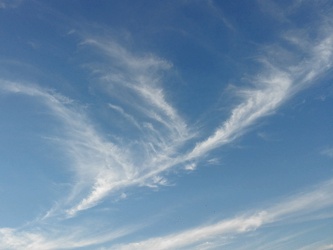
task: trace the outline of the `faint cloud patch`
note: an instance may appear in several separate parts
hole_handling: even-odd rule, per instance
[[[229,19],[228,20],[225,14],[224,14],[222,10],[215,5],[214,1],[210,0],[206,2],[211,11],[213,15],[217,18],[229,29],[233,31],[236,31],[236,29],[235,27]]]
[[[278,4],[273,1],[269,0],[259,0],[258,3],[261,10],[263,12],[267,14],[271,17],[278,21],[283,23],[285,22],[289,22],[289,21],[285,14],[285,10],[282,9]]]
[[[327,156],[331,158],[333,158],[333,147],[329,148],[328,148],[321,151],[321,154]]]
[[[259,138],[263,140],[268,142],[279,141],[279,139],[275,136],[269,133],[265,132],[258,132],[257,135]]]
[[[16,8],[20,6],[22,4],[23,0],[0,0],[0,9],[9,9]]]
[[[208,160],[207,159],[207,163],[210,165],[219,165],[220,163],[220,159],[216,158],[212,158]]]
[[[197,166],[196,163],[189,163],[191,164],[187,164],[185,167],[185,170],[191,171],[195,170]]]
[[[328,245],[321,248],[319,249],[322,250],[329,250],[333,249],[333,244]]]

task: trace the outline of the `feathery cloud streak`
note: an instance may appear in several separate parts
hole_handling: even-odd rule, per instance
[[[333,148],[327,148],[329,149],[322,150],[321,153],[322,154],[327,156],[333,158]]]
[[[302,53],[308,59],[300,61],[293,65],[287,62],[288,58],[274,58],[274,60],[281,59],[282,63],[275,63],[267,57],[261,59],[267,69],[253,80],[253,84],[259,87],[255,89],[241,90],[240,93],[244,100],[242,103],[232,110],[230,118],[207,139],[197,144],[187,157],[191,159],[200,157],[210,151],[235,139],[244,133],[246,129],[260,118],[268,115],[276,110],[280,105],[294,94],[314,83],[315,79],[321,76],[332,67],[333,53],[333,44],[332,27],[325,27],[321,39],[317,42],[308,41],[308,44],[303,48],[299,45],[304,42],[301,37],[295,37],[291,38],[286,35],[285,39],[293,42],[299,49],[303,49]]]
[[[12,1],[6,0],[0,0],[0,9],[7,9],[16,8],[20,6],[23,0],[10,0]]]
[[[40,226],[36,229],[28,230],[24,230],[8,228],[0,228],[0,245],[2,249],[13,250],[19,250],[30,249],[34,250],[39,249],[47,250],[66,249],[73,249],[95,245],[114,240],[132,232],[134,229],[124,229],[108,231],[108,233],[101,234],[91,233],[91,231],[86,229],[90,226],[86,225],[81,227],[73,227],[65,228],[49,227],[42,230]]]
[[[96,48],[101,51],[106,59],[106,66],[102,67],[91,66],[91,70],[98,72],[100,80],[113,99],[118,101],[117,105],[109,103],[110,109],[121,114],[125,120],[129,120],[135,127],[137,131],[133,137],[124,137],[122,142],[112,142],[108,139],[103,138],[96,130],[82,108],[74,105],[72,101],[65,97],[36,88],[17,84],[4,84],[1,88],[14,93],[21,93],[41,98],[66,125],[67,136],[64,142],[74,163],[78,179],[66,204],[73,204],[74,200],[77,204],[67,210],[68,215],[74,215],[79,211],[87,209],[94,206],[111,192],[131,186],[136,185],[156,186],[165,184],[166,180],[160,176],[165,170],[184,164],[185,169],[194,170],[194,163],[190,161],[199,160],[212,150],[234,140],[244,133],[247,129],[261,118],[272,113],[285,101],[294,94],[311,84],[331,67],[333,38],[327,27],[320,40],[315,44],[309,41],[306,47],[302,46],[307,59],[294,64],[286,66],[272,62],[267,58],[260,58],[265,66],[263,71],[253,82],[255,88],[238,91],[244,100],[231,111],[231,116],[208,138],[196,144],[192,150],[188,151],[188,143],[193,143],[197,132],[188,126],[172,105],[168,103],[165,97],[159,72],[171,68],[170,64],[151,55],[139,57],[134,55],[116,43],[93,39],[87,39],[82,44]],[[300,38],[285,38],[300,47]]]
[[[65,200],[66,213],[71,216],[75,215],[79,211],[87,209],[95,205],[111,191],[126,187],[133,185],[141,185],[154,186],[167,183],[163,178],[153,174],[149,174],[154,166],[153,162],[163,161],[159,158],[167,158],[167,154],[172,154],[179,143],[181,135],[178,130],[171,130],[169,134],[156,129],[148,122],[142,125],[135,122],[133,117],[125,113],[122,108],[109,104],[111,108],[116,110],[124,115],[126,119],[130,119],[140,127],[140,131],[144,130],[143,137],[148,138],[148,141],[143,141],[138,144],[147,152],[146,157],[141,164],[138,157],[139,153],[131,149],[130,144],[116,144],[106,140],[97,132],[92,123],[87,117],[84,110],[77,105],[71,100],[53,92],[34,86],[5,81],[2,81],[1,89],[6,92],[27,95],[36,98],[41,101],[52,110],[54,115],[59,118],[64,124],[65,137],[58,140],[66,147],[66,151],[71,158],[77,175],[72,192]],[[167,129],[175,127],[166,122],[181,124],[182,123],[171,106],[162,100],[158,100],[157,108],[161,113],[165,113],[164,121],[161,126],[168,125]],[[58,209],[51,209],[46,217],[51,215]],[[166,119],[169,115],[171,119]]]
[[[94,95],[87,96],[92,104],[96,100],[107,118],[99,123],[98,114],[91,116],[95,108],[94,104],[87,107],[57,93],[39,86],[0,80],[0,93],[4,92],[29,96],[48,107],[51,113],[62,122],[61,133],[48,136],[68,154],[69,162],[64,163],[74,174],[71,187],[61,200],[42,218],[21,229],[0,228],[0,246],[9,249],[55,249],[91,246],[101,243],[115,247],[116,242],[124,242],[120,247],[129,248],[148,248],[152,246],[170,248],[208,249],[228,243],[233,237],[279,221],[301,220],[308,214],[317,212],[332,205],[327,194],[331,195],[331,183],[327,193],[323,184],[319,189],[323,191],[298,196],[257,213],[250,212],[234,218],[228,218],[219,222],[156,238],[149,236],[142,242],[130,244],[117,238],[130,233],[130,230],[109,232],[111,226],[107,228],[100,225],[96,228],[87,227],[82,221],[99,210],[86,213],[79,219],[64,220],[64,217],[76,216],[81,211],[89,209],[99,204],[105,198],[113,195],[125,198],[128,187],[141,186],[156,187],[169,184],[165,176],[171,170],[180,168],[190,171],[195,170],[211,151],[229,143],[240,137],[263,117],[271,114],[275,111],[292,96],[312,84],[327,71],[331,69],[332,55],[332,24],[326,19],[316,38],[310,39],[316,32],[303,36],[308,31],[296,32],[292,31],[282,34],[286,46],[274,44],[263,49],[267,53],[259,59],[264,66],[257,71],[258,75],[249,80],[253,87],[237,91],[241,99],[230,111],[230,117],[209,131],[205,128],[201,131],[189,125],[173,103],[164,75],[172,67],[171,63],[150,54],[143,55],[105,37],[83,38],[81,45],[85,50],[90,50],[98,63],[92,61],[90,56],[87,65],[95,77],[91,87],[94,91]],[[67,226],[77,222],[78,229]],[[83,228],[87,230],[81,233],[73,233]],[[213,159],[206,162],[212,164],[219,160]],[[211,134],[207,138],[201,134]],[[72,82],[72,87],[79,83]],[[329,149],[324,154],[330,155]]]
[[[333,200],[329,198],[333,196],[333,180],[329,180],[308,191],[289,197],[282,201],[257,212],[247,212],[234,218],[226,219],[210,225],[206,225],[181,232],[165,236],[153,238],[139,242],[117,245],[110,248],[119,250],[134,249],[213,249],[224,244],[230,244],[239,235],[254,231],[264,226],[278,224],[285,222],[290,223],[294,221],[298,223],[302,220],[307,220],[307,216],[311,217],[312,214],[317,214],[327,208],[333,207]],[[47,230],[24,231],[16,229],[4,228],[0,228],[0,244],[7,249],[68,249],[91,246],[98,244],[110,242],[127,234],[134,230],[132,226],[132,229],[115,230],[110,233],[106,233],[96,236],[90,234],[81,228],[70,228],[68,232]],[[329,245],[324,247],[331,247]]]
[[[71,204],[79,199],[93,186],[93,195],[88,198],[84,199],[81,206],[85,208],[92,206],[100,199],[105,196],[106,192],[120,184],[135,175],[135,171],[130,161],[132,157],[128,156],[126,150],[122,149],[120,150],[118,146],[109,141],[105,141],[87,118],[81,108],[74,104],[72,100],[53,92],[36,87],[7,81],[2,81],[1,87],[2,91],[11,93],[28,95],[42,101],[52,112],[57,117],[63,122],[64,126],[65,137],[58,140],[66,147],[66,151],[71,158],[75,170],[76,178],[73,190],[64,204]],[[102,179],[98,177],[107,176]]]
[[[158,237],[138,242],[115,246],[113,249],[119,249],[124,250],[131,249],[188,249],[189,246],[192,249],[213,249],[222,244],[231,243],[233,238],[240,234],[253,231],[263,226],[280,222],[290,221],[301,218],[306,219],[306,215],[316,212],[317,214],[321,210],[333,206],[333,202],[330,198],[333,194],[333,180],[323,183],[312,191],[291,197],[264,210],[249,215],[249,213],[231,219],[223,220],[217,223],[191,229],[175,234],[168,235],[163,237]]]
[[[168,169],[181,164],[186,164],[185,168],[189,169],[187,162],[200,159],[212,150],[234,140],[240,136],[259,119],[272,113],[289,98],[303,89],[314,83],[316,78],[320,77],[331,68],[333,45],[332,47],[333,38],[330,27],[326,26],[321,28],[321,32],[317,41],[308,40],[305,47],[303,37],[292,37],[284,36],[284,39],[296,46],[302,51],[303,60],[292,60],[295,64],[285,63],[290,58],[277,58],[273,61],[269,59],[269,55],[260,59],[265,67],[258,77],[252,80],[254,88],[240,90],[239,93],[243,99],[242,103],[237,106],[232,110],[231,115],[209,138],[196,144],[194,148],[187,153],[181,146],[187,142],[193,143],[194,134],[190,132],[194,128],[189,128],[174,108],[165,99],[158,72],[162,69],[168,69],[171,64],[151,56],[137,57],[116,43],[95,39],[88,39],[83,43],[97,48],[108,58],[106,65],[107,71],[99,70],[100,77],[111,96],[115,97],[112,92],[120,93],[131,92],[131,103],[123,99],[119,100],[124,106],[134,108],[136,112],[140,112],[145,115],[145,121],[135,121],[135,114],[125,114],[122,109],[117,108],[127,119],[131,119],[133,124],[145,124],[144,128],[149,128],[149,132],[143,133],[145,140],[140,142],[147,154],[143,164],[145,167],[136,166],[139,171],[143,170],[136,180],[132,179],[132,183],[144,183],[147,179],[160,180],[157,176]],[[299,55],[292,55],[296,59]],[[125,87],[126,91],[121,92]]]

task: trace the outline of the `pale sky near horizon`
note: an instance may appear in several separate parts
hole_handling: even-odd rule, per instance
[[[0,0],[0,249],[27,250],[76,249],[91,250],[191,250],[221,249],[232,250],[260,249],[265,250],[333,250],[333,2],[326,0],[254,0],[250,1],[186,0],[157,1],[153,0]]]

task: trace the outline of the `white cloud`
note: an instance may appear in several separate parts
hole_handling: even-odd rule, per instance
[[[161,85],[161,76],[160,72],[171,68],[171,64],[150,54],[150,55],[137,56],[118,44],[109,39],[102,38],[90,38],[85,40],[82,44],[98,49],[106,59],[106,64],[103,68],[98,65],[98,71],[94,65],[91,65],[91,70],[99,72],[100,78],[111,96],[117,99],[124,105],[129,106],[147,117],[155,121],[169,130],[170,135],[173,139],[177,138],[181,139],[189,137],[186,123],[180,116],[175,108],[166,100],[163,88]]]
[[[71,158],[76,176],[76,182],[71,194],[66,202],[69,205],[76,201],[91,188],[90,194],[80,202],[75,210],[85,209],[93,206],[113,188],[124,184],[128,179],[132,179],[136,173],[131,161],[132,158],[124,148],[120,148],[116,145],[109,141],[105,141],[101,135],[96,131],[94,127],[84,114],[84,111],[67,98],[53,92],[41,89],[37,87],[10,82],[2,81],[1,89],[8,92],[28,95],[39,99],[53,111],[53,115],[57,116],[64,124],[64,138],[59,138],[60,143],[66,147],[66,151]]]
[[[226,234],[237,233],[242,233],[246,232],[250,230],[254,230],[262,224],[262,215],[260,213],[247,218],[238,217],[233,219],[222,221],[216,224],[204,227],[197,228],[176,234],[171,235],[164,237],[154,238],[144,241],[121,246],[122,245],[116,246],[113,249],[125,250],[130,249],[157,249],[161,250],[168,249],[180,249],[186,246],[191,246],[192,244],[199,243],[201,244],[205,242]]]
[[[283,57],[289,53],[282,54],[280,58],[273,60],[267,56],[260,59],[265,66],[252,81],[254,88],[239,90],[241,101],[231,112],[230,117],[217,128],[211,136],[197,143],[194,147],[189,149],[198,135],[197,131],[188,125],[185,120],[171,103],[163,88],[162,73],[173,65],[152,55],[138,56],[117,43],[103,39],[86,39],[83,44],[99,50],[105,60],[105,65],[90,65],[90,69],[99,75],[99,79],[103,84],[109,95],[118,100],[117,105],[109,104],[110,108],[117,112],[139,129],[134,141],[125,137],[123,142],[116,142],[100,133],[79,104],[55,92],[37,86],[5,81],[1,81],[0,90],[14,94],[28,95],[42,102],[63,122],[64,136],[58,140],[70,157],[75,176],[72,192],[47,213],[44,219],[60,214],[64,211],[71,217],[79,212],[93,207],[113,192],[120,192],[120,198],[125,198],[124,189],[131,186],[148,186],[153,188],[169,184],[163,176],[163,172],[181,165],[188,170],[194,170],[197,166],[196,160],[200,160],[213,150],[233,141],[244,133],[261,118],[271,114],[293,95],[310,85],[332,67],[333,40],[332,29],[328,24],[322,29],[316,40],[303,37],[296,32],[291,32],[285,35],[284,39],[294,44],[302,53],[303,60],[292,60],[284,65],[289,57]],[[247,214],[208,225],[161,237],[153,238],[140,242],[121,245],[115,249],[168,249],[191,246],[201,249],[207,249],[225,244],[234,236],[255,230],[261,226],[289,219],[296,219],[326,207],[332,206],[332,183],[326,183],[314,191],[293,197],[288,200],[260,212]],[[10,249],[56,249],[80,247],[109,241],[130,232],[126,230],[97,237],[86,234],[71,234],[67,231],[63,234],[51,232],[49,234],[28,230],[22,231],[3,227],[0,231],[0,245]],[[0,1],[0,9],[9,7],[6,1]],[[329,148],[324,154],[333,155]],[[207,162],[213,164],[217,161],[212,159]],[[327,245],[325,249],[332,249],[331,245]]]
[[[329,157],[333,158],[333,148],[328,148],[326,149],[321,151],[321,154],[325,155]]]
[[[193,162],[191,163],[190,163],[186,165],[185,166],[185,170],[187,170],[192,171],[196,169],[197,165],[197,164]]]
[[[207,163],[210,165],[219,165],[220,163],[220,159],[216,158],[212,158],[212,159],[207,160]]]
[[[164,236],[152,238],[143,241],[117,245],[110,248],[120,250],[133,249],[189,249],[214,249],[219,246],[232,243],[239,235],[245,234],[254,231],[263,226],[276,224],[279,225],[284,222],[291,223],[294,221],[298,223],[302,220],[305,220],[314,213],[318,214],[326,208],[331,208],[333,205],[333,200],[329,198],[333,196],[333,179],[317,186],[312,190],[289,197],[258,212],[248,212],[233,218],[225,219],[213,224],[205,225]],[[27,230],[23,231],[7,228],[0,228],[0,244],[7,249],[46,249],[64,249],[91,246],[98,244],[110,242],[114,240],[130,233],[138,228],[115,230],[109,233],[103,233],[93,234],[88,230],[89,226],[83,226],[79,228],[66,228],[55,230],[54,229],[31,231]],[[331,245],[326,245],[320,249],[330,249]]]
[[[316,243],[309,244],[303,247],[297,249],[300,250],[329,250],[333,249],[333,244],[326,245],[321,242],[314,242]]]
[[[4,92],[27,95],[33,97],[42,102],[52,110],[54,115],[60,119],[64,125],[64,137],[57,139],[57,143],[61,143],[66,148],[65,152],[71,157],[72,165],[75,171],[76,179],[71,192],[61,205],[57,204],[56,208],[50,209],[47,217],[60,213],[64,209],[69,216],[74,216],[78,212],[93,207],[109,194],[113,191],[120,190],[133,185],[156,187],[159,185],[167,185],[167,180],[159,175],[163,169],[174,165],[175,161],[170,161],[169,155],[174,152],[173,146],[179,144],[173,140],[177,140],[180,138],[168,138],[168,134],[155,142],[154,133],[147,137],[147,141],[141,142],[140,146],[150,151],[143,160],[138,159],[141,155],[131,149],[127,144],[123,145],[113,143],[109,140],[104,139],[102,135],[96,130],[89,119],[85,116],[85,111],[72,101],[54,92],[30,85],[24,85],[12,82],[3,81],[0,88]],[[150,146],[155,149],[151,150],[146,147]]]
[[[118,106],[111,104],[109,104],[109,107],[118,112],[134,125],[136,127],[140,129],[141,127],[134,117],[131,115],[125,112],[124,109]]]
[[[268,56],[264,57],[260,60],[264,65],[264,70],[257,77],[252,80],[253,85],[258,87],[252,89],[240,90],[239,93],[244,99],[242,103],[237,106],[232,110],[231,115],[210,137],[196,145],[192,151],[187,155],[187,159],[192,159],[201,157],[212,150],[230,142],[242,135],[247,129],[261,118],[270,114],[283,104],[288,98],[314,83],[316,79],[324,75],[332,67],[333,53],[333,38],[332,31],[333,27],[329,26],[324,26],[319,35],[320,39],[317,41],[308,41],[308,46],[301,48],[303,55],[306,59],[295,61],[292,65],[287,60],[289,58],[276,58],[278,55],[272,59]],[[298,45],[296,41],[302,39],[294,37],[292,41]],[[276,50],[275,46],[272,50],[268,48],[268,54]]]
[[[23,1],[24,0],[0,0],[0,9],[10,9],[19,7]]]
[[[131,53],[123,47],[111,41],[103,39],[86,39],[84,43],[100,50],[106,58],[107,71],[99,70],[100,78],[111,95],[123,105],[134,109],[136,113],[125,113],[122,108],[118,106],[117,111],[121,113],[135,124],[139,123],[135,118],[138,112],[144,115],[140,123],[145,125],[146,130],[141,134],[144,140],[139,138],[139,144],[145,150],[142,165],[135,164],[136,175],[117,183],[117,187],[125,187],[131,185],[153,185],[149,182],[168,169],[184,163],[188,170],[192,160],[200,159],[208,154],[211,150],[231,142],[240,136],[261,118],[272,113],[294,94],[314,83],[314,80],[324,74],[331,66],[333,37],[327,28],[323,28],[316,42],[308,40],[308,46],[299,48],[304,54],[305,59],[301,61],[293,60],[294,64],[285,64],[285,58],[270,60],[269,56],[260,59],[264,66],[262,72],[252,80],[254,88],[239,90],[239,94],[244,100],[231,111],[231,115],[209,138],[197,143],[193,149],[186,153],[183,146],[187,143],[192,143],[197,133],[185,123],[173,106],[166,100],[159,72],[170,68],[172,66],[167,62],[151,55],[138,56]],[[95,186],[95,190],[91,197],[101,198],[97,195],[116,187],[110,185],[106,180],[103,185]],[[94,204],[94,199],[87,198],[83,203]],[[131,94],[125,98],[121,95],[115,97],[114,93]],[[133,162],[137,162],[135,156],[129,154]]]
[[[269,0],[264,1],[262,0],[258,0],[257,3],[259,3],[260,8],[263,12],[268,14],[271,18],[273,18],[278,21],[283,23],[284,22],[289,22],[288,18],[286,16],[285,10],[282,9],[275,1]]]
[[[224,25],[229,29],[235,32],[236,32],[236,29],[232,22],[227,18],[220,8],[217,7],[213,0],[207,0],[209,1],[205,2],[207,6],[211,12],[217,19],[221,20]]]
[[[326,245],[318,249],[321,250],[332,250],[333,248],[333,244],[329,244],[331,245]]]
[[[202,226],[165,236],[153,238],[138,242],[120,245],[110,249],[132,250],[137,249],[157,249],[161,250],[166,249],[184,249],[188,247],[195,247],[207,243],[205,249],[214,249],[222,242],[226,243],[226,237],[229,237],[229,244],[238,235],[253,231],[265,225],[284,222],[291,223],[293,219],[299,221],[299,217],[304,219],[312,213],[320,213],[321,210],[333,206],[333,200],[329,198],[333,196],[333,180],[323,183],[311,191],[293,196],[264,210],[249,215],[249,213],[230,219],[223,220],[214,224]]]
[[[52,91],[46,90],[36,86],[5,81],[2,81],[1,88],[3,92],[26,95],[33,97],[40,101],[50,108],[53,114],[63,122],[64,136],[54,141],[66,147],[64,151],[70,156],[72,162],[70,165],[74,168],[76,177],[71,193],[61,202],[62,204],[57,203],[56,208],[51,208],[45,218],[59,214],[64,209],[69,216],[74,216],[78,212],[92,207],[97,204],[111,192],[135,185],[155,187],[159,185],[167,185],[166,179],[159,175],[163,169],[173,166],[175,161],[170,161],[170,156],[175,153],[175,150],[184,139],[180,139],[181,135],[179,135],[177,130],[173,130],[169,133],[161,132],[151,124],[147,123],[142,126],[142,136],[145,140],[137,142],[138,146],[141,151],[137,152],[137,148],[131,148],[130,144],[115,143],[105,138],[94,128],[93,124],[85,114],[85,110],[71,100]],[[163,118],[167,124],[180,120],[172,109],[165,108],[168,119]],[[126,113],[120,107],[113,105],[111,108],[121,113],[127,120],[130,119],[135,123],[134,117]],[[165,103],[162,103],[163,107],[172,107]]]
[[[193,150],[189,153],[188,158],[191,159],[200,157],[213,149],[230,142],[241,135],[244,131],[247,128],[260,118],[271,113],[271,112],[275,110],[288,95],[292,83],[290,77],[283,72],[279,71],[273,72],[267,77],[258,80],[262,88],[259,89],[242,91],[245,101],[232,110],[232,113],[230,117],[220,128],[216,130],[214,134],[204,141],[197,144]]]
[[[193,160],[200,160],[213,150],[223,145],[230,143],[243,134],[261,118],[272,113],[293,95],[311,84],[331,67],[333,37],[326,27],[316,42],[307,41],[309,45],[304,52],[305,59],[293,65],[277,63],[285,59],[272,61],[268,58],[262,57],[261,61],[264,65],[262,72],[252,80],[253,88],[238,90],[243,101],[233,109],[229,118],[208,138],[196,143],[194,147],[186,152],[198,134],[193,128],[189,127],[177,111],[167,100],[165,96],[160,72],[171,67],[169,63],[151,55],[136,56],[118,44],[100,39],[86,39],[83,44],[96,48],[104,55],[106,66],[98,69],[99,78],[110,95],[117,100],[117,105],[109,104],[110,108],[121,114],[125,120],[129,121],[139,129],[134,138],[125,137],[120,141],[113,141],[107,138],[97,131],[92,122],[85,114],[85,110],[71,100],[54,92],[27,85],[5,82],[0,88],[9,92],[33,96],[41,99],[54,113],[64,123],[66,134],[61,140],[72,160],[77,178],[73,190],[65,202],[65,209],[69,215],[74,215],[80,211],[93,207],[113,191],[120,191],[131,186],[148,186],[165,185],[167,180],[156,182],[155,179],[168,169],[183,165],[188,169],[194,169]],[[97,69],[91,65],[91,70]]]
[[[50,224],[47,228],[41,229],[41,226],[34,230],[23,230],[8,228],[0,228],[0,245],[2,249],[11,250],[24,250],[29,249],[34,250],[41,249],[46,250],[69,249],[91,246],[105,242],[108,242],[133,232],[137,228],[130,229],[108,230],[108,233],[93,233],[89,230],[86,230],[92,225],[85,225],[81,227],[53,228]]]

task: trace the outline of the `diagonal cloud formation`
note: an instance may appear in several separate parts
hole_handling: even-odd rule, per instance
[[[123,108],[109,104],[109,106],[137,125],[140,132],[145,139],[136,143],[142,148],[139,153],[128,144],[116,143],[104,138],[97,130],[85,114],[85,110],[71,100],[52,91],[35,86],[6,81],[2,81],[0,90],[7,93],[28,95],[45,104],[64,124],[64,137],[56,141],[66,146],[66,152],[70,157],[75,170],[76,178],[71,194],[65,200],[63,205],[57,205],[60,209],[68,207],[65,211],[67,215],[72,216],[78,212],[94,206],[109,193],[118,189],[134,185],[142,185],[153,186],[166,184],[165,179],[156,175],[149,174],[154,166],[154,162],[162,161],[174,154],[177,147],[189,138],[186,126],[174,109],[163,98],[161,90],[157,90],[157,100],[148,87],[142,87],[140,91],[147,100],[139,107],[144,107],[145,104],[152,106],[157,114],[148,113],[148,117],[154,117],[155,124],[146,122],[142,123],[136,122],[134,116],[126,114]],[[52,208],[45,217],[51,216],[54,212],[59,212],[57,208]],[[165,130],[160,132],[162,126]]]
[[[303,60],[298,60],[297,55],[292,54],[291,64],[283,55],[278,58],[270,59],[269,54],[275,49],[286,50],[280,47],[268,48],[266,57],[259,58],[265,67],[256,78],[252,79],[253,88],[238,90],[243,101],[233,109],[230,116],[212,135],[200,142],[194,142],[197,133],[193,128],[189,127],[177,111],[166,99],[161,78],[162,72],[170,68],[170,63],[150,55],[138,56],[131,53],[117,43],[95,38],[85,39],[82,45],[97,49],[105,60],[104,66],[90,64],[90,69],[97,74],[100,82],[114,103],[108,103],[111,112],[116,112],[135,127],[137,132],[129,136],[124,136],[121,142],[104,138],[101,133],[97,131],[89,117],[85,114],[85,110],[71,100],[52,91],[44,90],[38,87],[3,81],[1,89],[8,92],[32,96],[40,99],[64,122],[66,135],[61,141],[67,147],[67,152],[72,160],[77,178],[71,193],[65,200],[66,214],[73,217],[77,212],[93,207],[109,194],[117,190],[132,186],[149,186],[166,185],[166,180],[160,175],[169,169],[180,165],[193,166],[193,161],[201,160],[211,151],[236,139],[261,118],[272,113],[294,94],[314,83],[317,78],[322,76],[332,67],[333,55],[333,41],[332,28],[325,26],[315,42],[305,41],[300,37],[285,35],[284,39],[302,51]],[[190,151],[188,146],[196,143]]]
[[[28,95],[39,100],[51,110],[53,115],[59,118],[64,123],[64,138],[60,138],[60,143],[66,146],[66,152],[70,155],[72,163],[75,169],[76,179],[76,183],[71,194],[65,203],[71,204],[74,200],[82,198],[82,192],[88,189],[93,183],[94,189],[94,197],[89,200],[91,205],[98,201],[105,193],[107,188],[111,188],[112,183],[129,178],[133,178],[135,171],[130,160],[132,159],[125,150],[121,149],[112,142],[104,140],[84,114],[84,111],[69,99],[52,91],[43,89],[32,85],[25,85],[13,82],[2,81],[0,89],[5,92]],[[101,183],[98,177],[108,172],[108,183]]]
[[[260,118],[268,115],[275,111],[280,105],[293,95],[314,83],[316,79],[324,75],[328,70],[332,68],[333,54],[333,42],[332,27],[325,27],[324,31],[318,43],[308,41],[308,44],[304,47],[300,45],[305,43],[302,37],[294,37],[284,36],[285,40],[290,41],[300,49],[303,47],[302,55],[307,58],[291,65],[288,61],[289,57],[285,58],[277,58],[269,59],[269,57],[261,58],[261,61],[266,69],[257,77],[252,81],[254,85],[259,87],[255,89],[240,90],[240,93],[244,100],[241,104],[237,106],[232,110],[230,118],[207,139],[197,144],[187,157],[189,159],[197,158],[202,156],[208,152],[235,139],[244,133],[247,128],[253,124]],[[272,54],[272,50],[282,50],[284,49],[275,47],[268,50],[268,54]],[[283,63],[275,63],[280,60]]]
[[[136,185],[145,182],[149,179],[161,180],[155,177],[173,167],[202,159],[210,151],[234,140],[240,136],[252,125],[256,123],[259,119],[272,113],[293,95],[314,83],[317,78],[322,76],[330,69],[333,58],[333,39],[330,26],[324,26],[320,32],[316,41],[308,41],[305,47],[303,37],[289,37],[285,34],[283,39],[290,42],[300,50],[303,58],[299,60],[299,56],[287,51],[278,58],[270,59],[270,53],[277,48],[268,48],[266,57],[259,58],[264,67],[257,78],[251,79],[254,87],[250,89],[242,89],[238,93],[244,100],[232,110],[231,115],[211,136],[201,142],[197,142],[193,149],[187,152],[188,148],[182,146],[187,142],[193,143],[194,139],[193,128],[188,128],[177,112],[165,99],[159,78],[158,70],[170,68],[169,63],[151,56],[137,57],[119,45],[102,39],[88,39],[83,43],[98,49],[107,59],[106,64],[107,70],[99,70],[100,79],[111,97],[115,97],[113,93],[131,93],[130,98],[132,102],[128,104],[128,100],[123,98],[119,100],[122,105],[131,109],[133,113],[128,114],[118,107],[117,111],[122,113],[126,119],[131,119],[133,124],[143,124],[150,130],[142,133],[144,140],[140,140],[140,145],[145,149],[146,155],[143,166],[136,166],[142,172],[131,183]],[[144,118],[138,117],[137,112],[144,114]],[[286,50],[280,46],[278,50]],[[289,53],[288,57],[284,58],[284,55]]]
[[[245,214],[234,218],[223,220],[211,225],[206,225],[181,232],[161,237],[151,238],[144,241],[114,246],[109,249],[125,250],[129,249],[133,250],[138,249],[157,249],[162,250],[166,249],[170,250],[175,249],[215,249],[222,244],[230,243],[232,238],[238,235],[253,231],[263,226],[280,222],[290,221],[292,219],[297,219],[301,218],[306,219],[306,216],[312,213],[317,213],[326,208],[331,208],[333,205],[333,200],[329,198],[333,195],[333,179],[320,185],[313,190],[306,193],[293,196],[264,210],[250,214]]]
[[[290,224],[294,221],[297,223],[311,219],[313,214],[325,213],[325,209],[331,209],[333,206],[333,201],[331,198],[333,194],[333,181],[332,179],[306,191],[286,198],[264,209],[258,210],[257,212],[249,211],[233,218],[228,218],[209,225],[205,225],[189,229],[176,233],[164,236],[152,238],[143,241],[113,245],[108,249],[126,250],[157,249],[161,250],[166,249],[215,249],[220,246],[226,244],[230,244],[238,236],[255,231],[265,226],[273,225],[279,225],[286,222]],[[81,230],[86,227],[70,228],[53,231],[49,228],[48,230],[25,230],[6,228],[0,228],[0,245],[6,249],[43,249],[47,250],[56,249],[71,249],[92,246],[104,243],[111,243],[115,240],[133,232],[135,227],[127,228],[105,232],[96,236],[88,230]],[[331,245],[327,245],[325,249],[330,249]]]
[[[43,230],[39,228],[32,230],[26,230],[7,228],[0,228],[0,245],[2,249],[13,250],[22,250],[29,249],[34,250],[41,249],[46,250],[69,249],[75,249],[99,244],[105,242],[109,242],[132,232],[134,229],[127,229],[113,230],[111,233],[109,229],[107,234],[99,235],[88,230],[89,226],[86,225],[81,227],[58,228],[49,226]]]
[[[136,127],[137,132],[133,137],[123,138],[124,142],[114,141],[103,136],[80,105],[55,92],[36,86],[6,81],[0,81],[0,90],[4,92],[27,95],[37,99],[47,106],[63,123],[64,136],[59,139],[70,157],[76,176],[71,193],[59,207],[51,210],[45,218],[58,213],[57,209],[69,216],[74,216],[79,212],[93,207],[111,193],[132,186],[153,186],[162,185],[167,182],[161,175],[170,169],[183,164],[194,170],[194,162],[202,159],[213,150],[238,138],[261,118],[272,113],[293,95],[314,83],[316,79],[324,75],[332,66],[333,37],[332,26],[325,26],[316,40],[305,39],[294,34],[286,34],[283,38],[302,52],[302,60],[295,55],[290,63],[286,58],[273,58],[269,56],[276,47],[267,49],[267,56],[260,59],[264,66],[259,76],[252,80],[254,88],[239,90],[243,101],[232,110],[229,118],[207,138],[198,143],[194,140],[196,135],[173,106],[167,100],[162,85],[160,72],[172,67],[169,63],[150,55],[146,56],[135,56],[123,47],[116,43],[98,39],[86,39],[83,44],[99,50],[106,59],[105,67],[100,68],[91,66],[91,70],[98,73],[100,81],[112,99],[107,105],[111,111],[115,111]],[[332,183],[328,182],[313,192],[298,196],[260,212],[221,221],[211,225],[200,227],[163,237],[153,238],[140,242],[121,245],[115,249],[146,249],[157,247],[168,249],[194,246],[202,249],[206,241],[213,240],[206,248],[221,244],[219,235],[235,235],[255,230],[263,225],[274,223],[284,219],[297,217],[332,206]],[[49,235],[5,228],[0,230],[0,244],[10,249],[56,249],[89,246],[103,242],[112,241],[113,237],[89,238],[79,242],[82,235],[68,239],[63,234],[56,238],[54,232]],[[127,233],[119,233],[114,238],[120,237]],[[196,145],[189,149],[191,143]]]
[[[122,106],[127,108],[134,114],[130,115],[125,115],[127,119],[131,116],[131,121],[137,125],[141,124],[141,131],[145,129],[149,131],[143,135],[148,136],[150,131],[155,138],[154,147],[163,151],[172,144],[186,139],[191,136],[189,133],[187,124],[180,116],[175,108],[166,100],[161,81],[161,72],[171,68],[171,64],[152,55],[137,56],[127,50],[118,44],[109,40],[95,38],[86,39],[82,44],[95,48],[106,57],[106,66],[102,67],[91,64],[90,69],[99,74],[99,78],[107,91],[114,101],[118,101]],[[116,107],[117,111],[125,114],[123,108]],[[115,109],[116,105],[110,104],[111,108]]]

